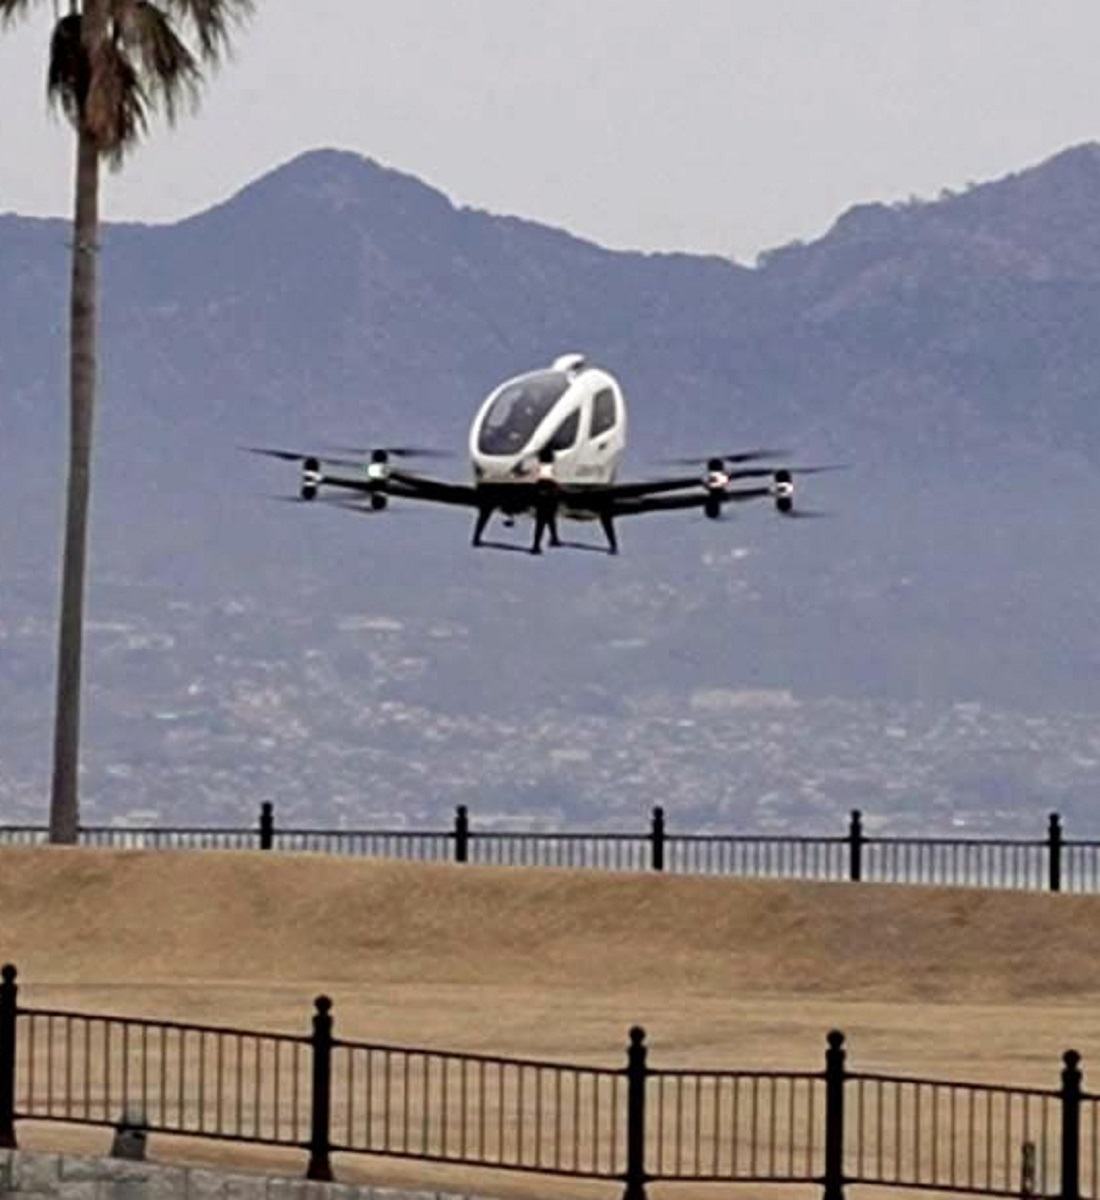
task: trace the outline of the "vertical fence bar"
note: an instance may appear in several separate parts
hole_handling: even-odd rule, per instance
[[[1079,1053],[1068,1049],[1063,1056],[1064,1068],[1062,1074],[1061,1105],[1062,1110],[1061,1165],[1061,1187],[1059,1200],[1080,1200],[1080,1115],[1082,1084]]]
[[[333,1018],[331,1013],[332,1000],[323,995],[316,998],[312,1042],[312,1080],[310,1156],[306,1179],[331,1183],[333,1177],[330,1159],[331,1065]]]
[[[261,806],[259,826],[259,849],[264,850],[272,850],[274,842],[274,811],[272,802],[263,802]]]
[[[16,1030],[17,997],[16,968],[11,964],[5,964],[0,972],[0,1148],[14,1150],[17,1146],[14,1119],[16,1048],[15,1042]]]
[[[467,805],[459,805],[456,809],[454,827],[455,855],[455,863],[468,863],[470,831]]]
[[[861,810],[851,810],[848,836],[849,854],[849,881],[860,882],[862,878],[862,853],[865,840],[863,830]]]
[[[627,1159],[623,1200],[646,1200],[645,1148],[646,1144],[645,1121],[645,1110],[647,1078],[647,1052],[644,1029],[636,1025],[630,1029],[627,1068],[627,1120],[626,1143]]]
[[[1048,822],[1048,883],[1050,892],[1057,892],[1061,891],[1062,875],[1063,832],[1060,815],[1056,813],[1051,813]]]
[[[651,844],[651,868],[656,871],[663,871],[665,864],[665,841],[666,831],[664,810],[662,806],[655,806],[652,811],[650,840]]]
[[[825,1083],[826,1114],[825,1119],[823,1200],[844,1200],[844,1097],[846,1073],[845,1066],[844,1034],[834,1029],[827,1034],[828,1048],[826,1052]]]

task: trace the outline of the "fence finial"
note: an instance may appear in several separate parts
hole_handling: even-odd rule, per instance
[[[313,1018],[312,1055],[312,1091],[310,1157],[307,1169],[307,1179],[322,1182],[332,1182],[333,1176],[330,1158],[331,1082],[331,1068],[333,1019],[331,1013],[333,1002],[329,996],[322,994],[315,998],[315,1014]]]
[[[844,1122],[844,1094],[846,1074],[845,1066],[844,1033],[835,1029],[828,1032],[827,1039],[828,1048],[825,1057],[825,1094],[826,1110],[825,1115],[823,1200],[844,1200]]]
[[[640,1026],[633,1026],[629,1032],[630,1042],[627,1059],[627,1121],[626,1144],[627,1156],[623,1200],[646,1200],[646,1187],[647,1176],[645,1168],[647,1051],[645,1043],[645,1030]]]
[[[862,812],[858,809],[852,809],[850,815],[848,838],[849,850],[849,881],[858,882],[862,881],[862,869],[863,847],[865,840],[862,821]]]
[[[1060,1200],[1078,1200],[1080,1193],[1080,1114],[1082,1094],[1082,1073],[1080,1069],[1081,1056],[1076,1050],[1070,1049],[1063,1054],[1063,1064],[1061,1096],[1062,1117],[1061,1176]]]
[[[665,840],[666,834],[665,811],[663,807],[659,805],[652,808],[650,837],[651,841],[651,868],[657,871],[663,871],[665,862]]]
[[[1049,814],[1047,843],[1048,849],[1048,887],[1051,892],[1060,892],[1062,880],[1062,863],[1063,831],[1060,814],[1054,813]]]
[[[260,850],[272,850],[274,842],[274,807],[271,801],[263,801],[261,807],[259,828]]]
[[[456,806],[454,827],[455,863],[468,863],[469,855],[470,827],[468,808],[464,803]]]

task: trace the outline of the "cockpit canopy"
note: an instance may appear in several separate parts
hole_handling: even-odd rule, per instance
[[[548,370],[527,375],[505,386],[496,397],[483,418],[478,436],[478,450],[487,455],[509,456],[517,454],[525,448],[541,422],[574,382],[568,373],[560,370]],[[577,423],[574,419],[574,439]]]

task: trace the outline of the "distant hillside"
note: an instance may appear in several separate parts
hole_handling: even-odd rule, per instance
[[[1085,721],[1020,738],[1014,721],[984,720],[980,758],[934,706],[959,700],[1054,714],[1094,710],[1100,574],[1094,546],[1100,479],[1100,147],[1090,143],[1016,175],[931,202],[854,207],[818,242],[775,249],[752,269],[715,257],[614,252],[528,221],[457,208],[427,184],[349,153],[319,149],[278,168],[218,207],[171,226],[111,225],[103,233],[103,363],[94,484],[89,723],[90,790],[102,805],[196,812],[253,811],[256,787],[270,779],[329,820],[339,811],[406,812],[411,792],[431,806],[482,796],[455,764],[500,763],[486,802],[500,810],[606,812],[606,794],[631,813],[676,791],[718,812],[832,822],[867,789],[912,819],[921,801],[897,776],[902,733],[922,729],[940,820],[967,813],[1084,805],[1096,756]],[[520,555],[471,554],[465,517],[397,506],[381,520],[265,502],[294,488],[294,470],[239,454],[237,446],[418,441],[461,449],[475,403],[501,378],[575,348],[618,373],[631,403],[631,474],[653,471],[652,458],[764,444],[851,470],[806,480],[805,501],[832,519],[791,523],[758,509],[716,524],[679,515],[644,518],[623,528],[624,556],[555,555],[536,566]],[[5,468],[0,474],[0,668],[11,685],[0,697],[0,795],[24,811],[37,803],[48,744],[54,591],[65,446],[66,224],[0,215],[0,378]],[[710,688],[783,689],[808,702],[746,739],[740,719],[695,713],[691,697]],[[931,705],[905,717],[877,712],[853,747],[828,702]],[[795,778],[806,791],[774,800],[774,780]]]
[[[1088,144],[1038,167],[936,202],[852,208],[822,240],[769,253],[755,271],[716,258],[612,252],[530,222],[460,209],[419,181],[348,153],[318,150],[290,162],[207,213],[168,227],[114,226],[105,235],[105,437],[121,422],[128,441],[182,429],[190,447],[268,428],[304,434],[325,429],[459,431],[477,398],[500,377],[575,345],[622,373],[637,414],[635,436],[651,448],[672,437],[686,448],[705,448],[709,437],[827,439],[868,461],[909,459],[917,437],[923,451],[953,457],[961,448],[1068,444],[1095,458],[1100,453],[1095,398],[1100,382],[1100,351],[1091,335],[1100,314],[1100,147]],[[20,437],[42,422],[54,427],[66,263],[64,223],[8,217],[0,218],[0,345],[7,404],[21,414]]]

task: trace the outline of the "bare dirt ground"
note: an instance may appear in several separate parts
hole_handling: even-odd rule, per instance
[[[19,966],[22,1004],[296,1033],[306,1032],[315,994],[332,995],[339,1037],[620,1067],[630,1024],[647,1028],[651,1066],[821,1068],[826,1030],[840,1027],[847,1035],[851,1069],[1055,1088],[1063,1049],[1077,1047],[1100,1082],[1100,898],[872,885],[814,884],[342,860],[312,855],[11,849],[0,851],[0,959]],[[608,1196],[608,1188],[358,1159],[337,1163],[340,1177],[520,1196]],[[161,1138],[153,1141],[154,1157],[301,1170],[302,1156]],[[29,1124],[20,1129],[24,1145],[104,1149],[109,1133]]]

